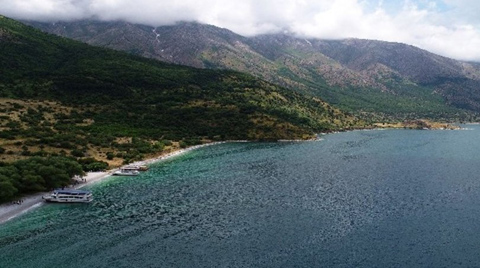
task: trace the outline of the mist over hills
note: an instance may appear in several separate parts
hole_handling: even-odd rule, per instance
[[[334,40],[303,39],[286,34],[275,34],[250,37],[243,37],[228,30],[209,25],[185,22],[170,26],[153,27],[125,22],[74,21],[51,23],[27,22],[31,25],[44,31],[71,38],[94,45],[125,51],[133,54],[168,62],[202,68],[221,69],[229,69],[249,73],[263,79],[299,92],[322,98],[331,104],[344,110],[369,117],[373,115],[383,119],[394,118],[398,119],[423,117],[441,119],[471,120],[480,110],[480,68],[478,64],[463,62],[443,57],[409,45],[381,41],[354,39]]]

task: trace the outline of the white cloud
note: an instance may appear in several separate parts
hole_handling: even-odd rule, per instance
[[[0,13],[7,16],[21,19],[44,20],[54,19],[58,20],[73,19],[78,19],[83,18],[85,14],[84,12],[85,8],[82,1],[42,0],[0,0]]]
[[[116,20],[121,19],[136,23],[140,23],[156,26],[170,24],[180,21],[196,21],[226,28],[243,35],[252,35],[277,32],[286,30],[307,37],[336,39],[352,37],[400,42],[414,45],[438,54],[459,59],[480,61],[480,18],[477,14],[480,10],[480,0],[406,0],[402,1],[390,0],[245,0],[239,1],[217,0],[161,0],[0,0],[0,13],[13,18],[39,20],[71,20],[94,17],[104,20]]]
[[[480,25],[480,16],[478,16],[480,9],[480,1],[476,0],[444,0],[445,4],[447,4],[450,8],[449,17],[454,18],[454,20],[467,24]]]

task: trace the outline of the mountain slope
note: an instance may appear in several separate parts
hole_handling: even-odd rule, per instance
[[[429,88],[435,93],[445,98],[447,104],[457,107],[479,112],[480,110],[480,69],[477,65],[458,61],[433,54],[415,47],[397,43],[391,43],[367,40],[356,40],[333,41],[325,42],[319,45],[319,49],[326,55],[352,70],[359,72],[367,72],[377,66],[383,66],[421,87]]]
[[[284,34],[268,35],[246,38],[224,29],[195,23],[181,23],[172,26],[152,27],[121,22],[109,22],[81,21],[80,22],[40,23],[29,22],[34,26],[49,32],[77,39],[95,45],[108,47],[168,62],[177,63],[204,68],[231,69],[249,73],[266,80],[305,93],[320,97],[337,106],[359,114],[365,112],[400,118],[419,117],[468,119],[472,114],[480,111],[480,70],[478,65],[448,59],[408,45],[378,41],[351,39],[338,41],[303,39]]]
[[[164,138],[179,140],[186,138],[253,139],[268,139],[303,138],[316,132],[347,127],[354,125],[353,118],[349,118],[319,99],[308,98],[239,72],[215,70],[204,70],[163,63],[110,50],[95,47],[44,33],[7,18],[0,17],[0,96],[4,97],[28,99],[50,99],[75,107],[80,121],[94,122],[87,126],[77,127],[81,130],[119,136],[142,135],[157,139]]]

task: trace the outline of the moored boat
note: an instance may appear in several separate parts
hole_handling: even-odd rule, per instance
[[[88,203],[94,200],[91,192],[89,191],[73,189],[58,189],[53,191],[53,193],[46,195],[42,197],[46,202],[69,203]]]
[[[112,175],[121,176],[135,176],[139,175],[139,171],[135,169],[123,168],[121,168],[121,169],[114,172],[113,173]]]
[[[148,166],[144,165],[128,165],[130,166],[126,166],[121,169],[125,169],[132,170],[142,171],[146,171],[150,168]]]

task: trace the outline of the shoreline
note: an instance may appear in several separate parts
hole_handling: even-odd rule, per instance
[[[41,192],[21,198],[22,203],[8,203],[0,205],[0,225],[31,210],[41,206],[45,203],[42,198],[42,196],[47,194],[50,192]],[[215,142],[197,145],[182,149],[176,150],[172,152],[153,158],[135,162],[127,165],[145,165],[152,164],[156,162],[169,159],[182,154],[199,148],[230,142],[236,142],[234,141],[223,141],[219,142]],[[111,176],[115,171],[120,169],[121,167],[105,171],[97,172],[87,172],[85,177],[83,177],[86,181],[75,185],[71,188],[77,189],[103,180]]]
[[[116,171],[125,166],[134,165],[147,165],[172,158],[181,154],[204,147],[233,142],[250,142],[247,140],[231,140],[227,141],[220,141],[207,143],[193,146],[186,148],[180,148],[171,152],[152,158],[134,162],[123,166],[105,171],[97,172],[87,172],[84,177],[85,181],[72,186],[71,188],[76,189],[98,182],[110,177]],[[47,194],[50,192],[41,192],[21,198],[22,203],[8,203],[0,205],[0,225],[35,208],[42,206],[45,202],[43,201],[42,196]],[[373,128],[355,129],[345,130],[348,131],[361,131],[378,130],[399,129],[401,128],[383,127],[375,127]],[[323,140],[321,136],[325,135],[339,133],[344,131],[335,131],[322,133],[318,133],[316,138],[312,139],[310,141]],[[277,142],[285,142],[308,141],[310,140],[278,140]],[[458,128],[459,130],[464,130],[464,128]],[[472,124],[480,124],[480,123],[469,123]]]

